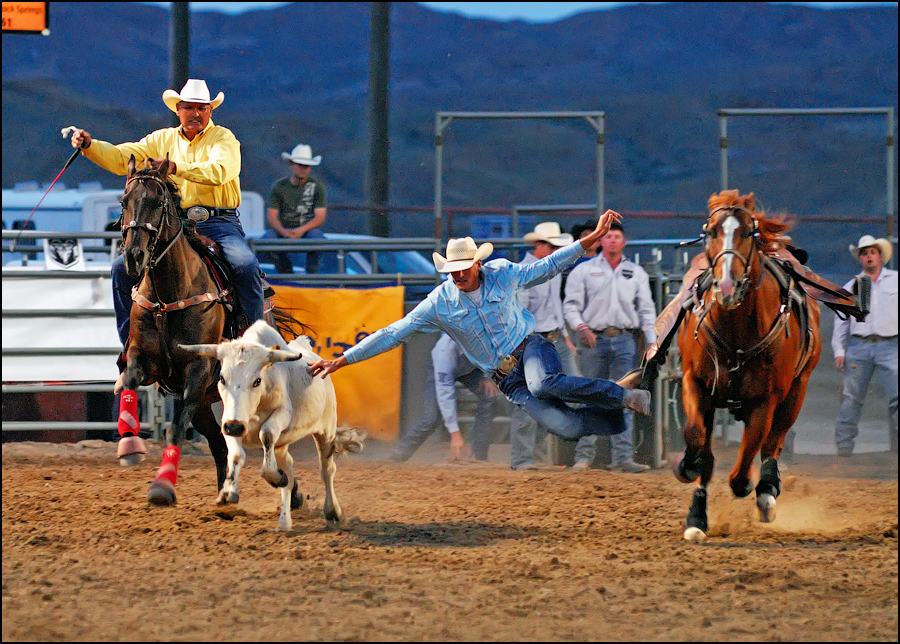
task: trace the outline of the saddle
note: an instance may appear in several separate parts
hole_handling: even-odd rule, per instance
[[[198,253],[209,271],[221,296],[220,300],[226,311],[226,317],[223,335],[226,339],[237,339],[248,326],[246,318],[234,293],[234,280],[232,268],[225,259],[220,247],[216,242],[198,235],[189,237],[191,247]]]

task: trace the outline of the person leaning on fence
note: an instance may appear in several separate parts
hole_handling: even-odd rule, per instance
[[[575,347],[571,340],[565,323],[560,295],[562,275],[557,275],[547,281],[519,292],[519,298],[526,310],[533,314],[535,321],[534,330],[553,344],[560,358],[563,372],[569,376],[579,375],[575,363]],[[511,410],[510,467],[514,470],[538,469],[537,461],[546,450],[547,430],[517,407]],[[572,235],[562,232],[557,222],[541,222],[522,239],[533,244],[532,251],[528,252],[519,265],[528,265],[546,257],[558,248],[571,244],[574,240]]]
[[[862,267],[861,275],[866,275],[872,279],[870,312],[862,322],[847,316],[835,316],[832,339],[836,368],[844,373],[841,406],[836,420],[835,437],[838,456],[851,456],[853,452],[864,400],[873,374],[878,373],[888,402],[889,449],[896,454],[898,446],[898,272],[884,267],[892,256],[892,246],[888,240],[865,234],[855,246],[850,245],[850,253],[857,257]],[[847,290],[852,290],[855,278],[843,286]]]
[[[241,167],[240,144],[231,131],[212,122],[211,113],[225,101],[222,91],[212,100],[205,80],[189,79],[180,92],[169,89],[161,97],[167,107],[178,115],[181,125],[154,131],[137,142],[116,145],[94,138],[83,129],[75,129],[71,140],[73,147],[82,148],[82,155],[108,171],[126,176],[129,159],[133,154],[138,165],[147,159],[156,168],[168,157],[172,170],[168,176],[179,189],[182,211],[196,224],[198,232],[218,243],[233,270],[238,301],[249,324],[263,318],[263,290],[258,261],[246,241],[237,210],[241,202],[239,175]],[[131,277],[125,272],[124,259],[120,254],[112,263],[113,300],[120,340],[125,347],[128,339],[133,288],[143,277]],[[116,392],[121,388],[121,383],[117,381]]]
[[[569,276],[563,308],[568,323],[577,333],[581,374],[588,377],[622,378],[636,366],[637,354],[636,333],[642,330],[648,343],[656,340],[653,327],[656,317],[647,274],[640,266],[624,258],[623,251],[627,241],[624,228],[615,222],[600,243],[602,252],[595,258],[576,267]],[[627,430],[611,437],[611,470],[627,473],[637,473],[647,470],[649,466],[634,462],[633,419],[631,413],[626,413]],[[579,440],[575,450],[574,470],[588,470],[597,454],[597,436],[587,436]]]
[[[492,436],[495,398],[498,393],[495,383],[465,357],[460,348],[449,336],[443,334],[432,350],[424,393],[423,411],[416,423],[398,442],[390,458],[394,461],[400,462],[408,460],[415,452],[439,427],[442,419],[450,436],[450,458],[457,461],[464,456],[465,440],[459,426],[457,412],[456,382],[460,383],[475,395],[477,402],[471,437],[471,452],[476,460],[487,461]]]
[[[321,163],[322,156],[313,156],[310,145],[299,144],[289,153],[283,152],[281,157],[291,165],[291,176],[276,181],[270,192],[267,203],[267,220],[271,229],[264,234],[265,239],[325,239],[321,227],[326,219],[326,190],[321,180],[311,175],[311,169]],[[292,273],[294,265],[300,265],[300,252],[272,252],[277,273]],[[319,272],[321,257],[320,252],[306,252],[306,274],[314,274]]]
[[[561,248],[543,259],[527,265],[514,264],[503,258],[482,263],[494,250],[490,242],[477,246],[472,238],[452,239],[447,244],[447,258],[434,252],[433,259],[437,270],[453,277],[435,288],[426,299],[400,320],[368,336],[335,360],[320,360],[310,365],[310,374],[325,376],[347,365],[365,360],[397,347],[416,333],[444,331],[457,342],[471,362],[491,375],[509,401],[519,406],[551,432],[567,440],[575,440],[585,435],[619,433],[625,430],[623,408],[630,408],[645,414],[650,413],[650,391],[630,390],[612,381],[564,375],[559,356],[551,341],[534,332],[534,317],[519,302],[518,292],[548,280],[562,271],[584,253],[585,249],[598,241],[622,215],[608,209],[599,219],[594,232],[581,241]],[[568,406],[568,402],[584,404],[576,410]]]

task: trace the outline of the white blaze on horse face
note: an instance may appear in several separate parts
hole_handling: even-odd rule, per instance
[[[731,253],[726,253],[722,259],[722,278],[718,285],[720,290],[724,296],[731,296],[734,292],[734,284],[731,276],[733,256]],[[723,246],[723,251],[728,251],[735,250],[735,233],[740,227],[740,221],[731,214],[722,224]]]

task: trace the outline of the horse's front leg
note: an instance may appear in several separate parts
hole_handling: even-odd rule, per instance
[[[335,445],[335,439],[334,435],[330,438],[323,433],[312,434],[316,442],[320,464],[320,474],[325,486],[326,493],[324,507],[324,515],[326,520],[336,523],[340,523],[344,515],[334,489],[334,478],[336,471],[336,465],[334,461]]]
[[[155,478],[148,491],[148,500],[155,505],[170,506],[176,502],[175,486],[177,479],[177,472],[181,454],[180,445],[186,434],[186,429],[205,394],[212,369],[212,359],[200,358],[191,361],[186,368],[185,379],[186,386],[182,400],[183,404],[182,409],[167,429],[166,434],[167,447],[164,449],[162,462]]]
[[[749,409],[745,416],[745,423],[738,460],[731,472],[729,478],[729,484],[734,495],[739,498],[743,498],[749,495],[753,490],[753,485],[750,474],[754,458],[759,451],[763,441],[769,433],[776,404],[769,398],[761,401],[754,406],[744,403]]]
[[[708,515],[707,511],[708,485],[712,477],[714,466],[714,459],[711,448],[711,436],[715,409],[712,405],[710,398],[700,384],[690,375],[690,370],[686,370],[683,380],[683,399],[686,416],[686,423],[683,433],[686,444],[685,456],[680,460],[673,463],[676,477],[683,482],[690,482],[700,478],[699,487],[695,490],[686,520],[683,536],[686,540],[698,542],[704,540],[708,531]]]
[[[141,363],[137,349],[128,351],[126,365],[123,375],[123,388],[120,394],[119,416],[117,426],[120,437],[117,447],[117,455],[121,466],[126,467],[136,465],[144,460],[147,451],[144,441],[139,436],[140,427],[137,404],[137,389],[144,380],[147,371]]]

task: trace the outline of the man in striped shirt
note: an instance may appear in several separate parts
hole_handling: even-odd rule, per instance
[[[489,242],[477,247],[472,238],[450,239],[446,258],[435,252],[433,258],[438,271],[453,277],[434,289],[425,300],[402,319],[372,334],[334,360],[319,360],[310,366],[311,375],[327,375],[347,365],[364,360],[397,347],[413,334],[444,331],[457,342],[471,362],[492,376],[505,396],[553,433],[569,441],[591,434],[612,435],[625,431],[623,408],[629,408],[644,414],[650,413],[650,392],[643,390],[630,390],[612,381],[568,376],[563,371],[559,355],[550,340],[534,332],[534,316],[524,308],[518,297],[519,291],[547,281],[564,270],[608,232],[612,223],[620,221],[621,215],[609,209],[599,219],[595,230],[580,241],[574,242],[531,264],[521,265],[500,259],[482,263],[494,250]],[[569,408],[568,402],[583,404],[577,409]]]

